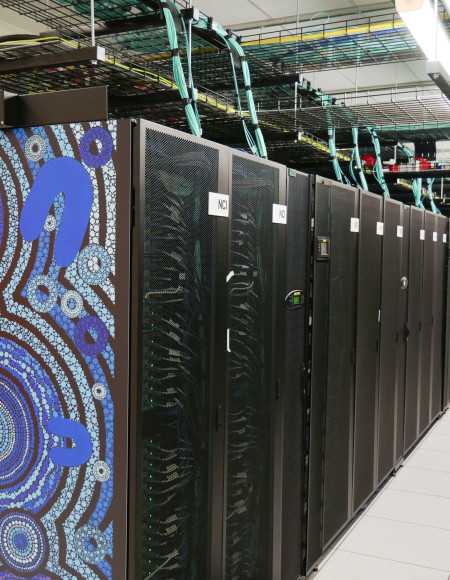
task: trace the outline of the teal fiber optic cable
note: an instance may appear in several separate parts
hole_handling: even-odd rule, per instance
[[[193,135],[201,138],[201,129],[200,124],[190,97],[180,56],[177,32],[172,13],[168,5],[167,0],[161,0],[162,7],[167,29],[169,44],[172,54],[173,68],[174,78],[179,90],[180,95],[185,105],[185,111],[189,126]]]
[[[374,175],[376,179],[382,188],[384,197],[390,198],[389,189],[385,180],[382,166],[381,153],[381,148],[378,136],[376,130],[372,127],[367,127],[367,128],[371,135],[373,144],[375,149],[376,156],[376,160],[374,168]]]

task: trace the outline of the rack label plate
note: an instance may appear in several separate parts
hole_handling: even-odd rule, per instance
[[[402,238],[404,237],[404,230],[403,226],[397,226],[397,237]]]
[[[360,229],[360,222],[359,218],[351,218],[350,231],[354,233],[359,233]]]
[[[208,214],[213,216],[224,217],[229,217],[229,195],[209,192],[209,197]]]
[[[287,206],[283,205],[275,204],[273,204],[273,220],[272,218],[273,223],[278,224],[282,224],[286,225],[287,223]]]

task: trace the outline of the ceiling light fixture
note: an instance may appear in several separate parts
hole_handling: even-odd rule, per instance
[[[429,0],[396,0],[395,4],[397,11],[405,24],[406,24],[420,47],[429,61],[439,61],[446,73],[450,76],[450,39],[440,18]],[[445,1],[450,5],[450,0]]]

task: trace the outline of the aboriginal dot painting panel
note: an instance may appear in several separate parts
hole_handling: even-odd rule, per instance
[[[127,399],[127,370],[129,218],[130,132],[128,121],[116,121],[0,131],[0,580],[73,580],[124,580],[125,566]]]

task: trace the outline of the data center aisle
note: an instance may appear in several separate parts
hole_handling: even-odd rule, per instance
[[[319,572],[311,577],[318,580],[450,580],[450,410],[436,424],[407,459],[397,475],[392,478],[350,530],[339,542],[332,553],[319,567]]]

